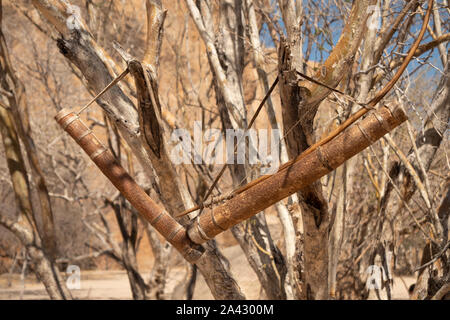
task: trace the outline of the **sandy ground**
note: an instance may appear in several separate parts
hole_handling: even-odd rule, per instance
[[[81,271],[81,289],[71,291],[76,299],[131,299],[131,293],[126,273],[122,271]],[[236,245],[224,249],[223,253],[228,258],[231,263],[231,271],[236,278],[243,292],[248,299],[259,299],[261,291],[256,275],[254,274],[240,248]],[[15,299],[49,299],[42,284],[38,283],[33,276],[27,277],[23,285],[19,275],[13,275],[11,282],[11,287],[8,286],[9,276],[4,274],[0,278],[0,300]],[[393,299],[407,299],[408,296],[406,287],[413,283],[414,278],[410,277],[394,278]],[[185,275],[185,270],[181,267],[176,267],[171,270],[168,280],[167,292],[172,292],[174,288]],[[194,299],[212,299],[212,296],[204,280],[201,275],[197,278],[197,282],[194,295]],[[144,273],[146,277],[149,273]]]
[[[105,271],[101,270],[91,271],[85,271],[81,270],[81,289],[77,290],[72,290],[74,297],[80,299],[131,299],[131,293],[126,273],[123,271]],[[0,278],[0,299],[48,299],[48,296],[42,284],[37,282],[36,278],[32,275],[26,278],[23,284],[19,274],[14,274],[10,280],[9,275],[3,274]],[[251,269],[243,254],[238,246],[233,246],[224,249],[223,253],[232,263],[231,271],[236,276],[241,287],[248,298],[256,300],[259,296],[259,285],[257,289],[253,284],[258,283],[257,277]],[[185,277],[186,271],[184,267],[176,266],[170,272],[167,281],[167,292],[172,292],[176,285]],[[213,298],[202,276],[198,275],[195,291],[194,299],[211,299]],[[149,272],[143,274],[148,277]],[[9,282],[11,279],[11,285],[9,288]]]
[[[77,299],[131,299],[132,296],[126,272],[118,270],[105,270],[87,271],[81,270],[81,289],[72,291],[73,296]],[[259,299],[263,298],[259,282],[256,275],[251,268],[245,256],[231,233],[227,231],[216,238],[224,255],[230,263],[232,272],[243,292],[248,299]],[[8,274],[0,275],[0,300],[9,299],[48,299],[48,296],[42,284],[31,274],[22,282],[19,274],[15,274],[10,278]],[[181,258],[173,260],[174,267],[170,270],[167,280],[166,293],[167,299],[171,299],[174,289],[186,276],[186,268],[180,265]],[[413,277],[394,278],[393,299],[408,299],[407,289],[414,281]],[[213,299],[211,294],[202,276],[198,274],[194,295],[194,299]],[[274,215],[266,215],[268,226],[275,242],[279,241],[282,236],[282,231],[278,218]],[[144,277],[148,280],[152,253],[144,248],[139,253],[140,269],[149,271],[143,273]]]

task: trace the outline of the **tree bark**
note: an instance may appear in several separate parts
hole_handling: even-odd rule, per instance
[[[15,235],[19,239],[31,258],[31,265],[36,274],[43,283],[51,299],[72,299],[71,295],[55,263],[47,255],[42,246],[42,242],[36,228],[31,200],[30,187],[17,133],[14,127],[10,113],[2,107],[0,107],[0,130],[4,145],[7,162],[16,199],[17,204],[18,214],[14,219],[7,218],[5,212],[0,212],[0,225],[4,227]]]
[[[60,50],[68,60],[75,64],[85,77],[92,92],[99,92],[110,83],[115,75],[114,70],[115,63],[96,42],[83,21],[79,21],[78,28],[69,29],[66,24],[68,16],[68,2],[64,3],[53,0],[32,0],[33,4],[38,10],[60,34],[57,44]],[[103,97],[98,100],[99,105],[104,109],[111,120],[116,123],[121,135],[125,139],[150,179],[157,179],[152,161],[155,157],[149,152],[150,146],[145,144],[151,141],[146,139],[150,136],[144,136],[141,129],[139,115],[135,106],[118,85],[108,91]],[[210,249],[214,251],[205,253],[198,263],[199,271],[206,277],[216,277],[215,281],[207,281],[208,285],[218,286],[210,288],[215,298],[220,299],[243,299],[244,297],[236,283],[222,261],[218,260],[221,256],[216,249]],[[180,207],[184,206],[179,192],[175,192],[172,199],[170,193],[163,195],[170,199],[165,204],[171,214],[177,213]],[[159,179],[158,183],[163,183],[171,190],[177,191],[173,187],[176,183],[172,180]],[[148,12],[151,17],[155,12],[154,1],[147,1]],[[152,88],[141,98],[145,98],[152,94],[157,98],[150,83],[146,83],[147,88]],[[158,58],[150,53],[154,52],[146,49],[146,61]],[[150,33],[147,39],[159,39],[159,32],[156,36]],[[151,24],[147,30],[151,33],[156,29]],[[147,47],[155,44],[151,40]],[[159,106],[152,101],[154,108]],[[177,176],[169,172],[172,178]],[[157,5],[159,11],[161,15],[161,8]],[[156,133],[149,130],[149,134]],[[161,145],[155,140],[157,146]],[[159,158],[155,161],[162,162]],[[215,261],[205,261],[211,259]]]
[[[285,168],[258,183],[242,187],[241,191],[237,190],[232,198],[221,205],[205,211],[189,226],[188,233],[191,240],[197,243],[204,243],[218,234],[247,219],[284,198],[306,187],[332,171],[341,165],[347,160],[372,144],[378,139],[405,121],[407,118],[404,112],[398,108],[391,111],[386,107],[382,107],[368,116],[363,120],[342,133],[332,141],[324,145]]]
[[[220,33],[215,36],[210,4],[206,1],[195,3],[191,0],[186,0],[185,2],[207,49],[208,59],[213,76],[217,102],[224,132],[227,129],[243,129],[247,127],[247,111],[244,104],[242,78],[244,66],[244,32],[242,11],[243,7],[242,1],[234,0],[221,1],[219,7],[219,23]],[[236,226],[232,228],[232,233],[245,253],[246,257],[261,283],[268,298],[273,299],[285,299],[284,287],[279,283],[284,277],[285,270],[283,260],[274,258],[279,255],[278,250],[273,243],[265,219],[259,219],[252,217],[249,222],[249,229],[245,232],[244,226]],[[247,181],[247,175],[248,171],[245,165],[238,164],[229,166],[234,185],[238,186]],[[253,237],[254,241],[249,242],[247,236]],[[268,254],[264,254],[259,248],[263,248]]]
[[[314,143],[314,138],[313,122],[320,102],[329,94],[329,90],[319,85],[304,81],[299,82],[296,72],[295,59],[292,58],[292,50],[286,41],[281,41],[279,54],[280,92],[283,114],[283,120],[289,158],[294,158]],[[329,219],[328,204],[323,195],[321,183],[317,181],[300,192],[299,197],[302,210],[305,237],[304,241],[305,275],[304,292],[309,299],[328,299],[328,243]],[[354,57],[365,31],[369,5],[375,3],[374,1],[355,1],[339,41],[326,61],[314,78],[332,87],[336,87],[353,64]]]

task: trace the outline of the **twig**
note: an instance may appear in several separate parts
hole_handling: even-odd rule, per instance
[[[450,292],[450,283],[447,283],[441,287],[438,291],[432,298],[431,300],[441,300],[444,296]]]
[[[348,100],[354,103],[363,107],[364,108],[372,109],[374,107],[372,107],[367,104],[358,102],[354,98],[335,88],[333,88],[329,86],[324,83],[314,79],[298,71],[296,71],[297,74],[303,78],[313,83],[326,88],[329,90],[339,94]]]
[[[245,138],[245,133],[251,128],[263,107],[271,94],[275,88],[279,80],[279,77],[277,77],[272,84],[269,90],[264,97],[260,103],[257,109],[249,123],[246,128],[243,135],[236,144],[234,149],[234,153],[236,152],[239,145],[242,141],[241,140]],[[197,206],[185,211],[181,213],[176,216],[177,218],[185,215],[200,209],[203,209],[204,203],[208,198],[217,184],[220,179],[225,171],[227,165],[224,164],[206,193],[203,199],[203,203]]]
[[[93,103],[101,97],[105,93],[116,84],[122,80],[129,72],[129,70],[127,67],[120,75],[115,78],[98,94],[87,104],[78,111],[77,114],[78,115],[84,111],[86,109]]]
[[[431,203],[425,188],[416,171],[405,155],[399,148],[388,134],[382,138],[386,141],[402,162],[405,166],[410,174],[413,178],[426,204],[428,210],[431,210]]]
[[[402,200],[403,204],[411,216],[418,227],[422,232],[426,238],[435,243],[435,242],[428,234],[423,228],[422,226],[413,213],[411,209],[407,204],[400,191],[395,183],[392,179],[389,174],[382,165],[375,152],[372,147],[373,146],[369,146],[370,149],[372,153],[375,157],[382,170],[394,188],[399,198]]]
[[[307,155],[314,151],[319,147],[327,143],[333,139],[368,112],[373,107],[386,96],[385,95],[392,89],[403,73],[411,60],[425,33],[430,17],[433,0],[429,0],[429,7],[421,30],[418,37],[407,55],[398,71],[383,89],[368,103],[366,108],[361,109],[352,115],[342,124],[327,136],[311,146],[296,158],[289,161],[280,167],[279,172],[286,169],[296,162],[301,160]],[[270,177],[271,176],[262,176],[234,192],[236,194],[240,193]],[[299,124],[299,120],[293,127]]]
[[[450,241],[447,242],[447,243],[441,251],[433,257],[430,261],[419,267],[414,270],[414,272],[421,270],[428,266],[432,264],[436,261],[445,253],[448,248],[449,250],[450,245]]]

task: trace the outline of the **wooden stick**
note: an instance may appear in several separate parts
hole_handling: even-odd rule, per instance
[[[89,102],[78,111],[77,112],[78,116],[80,114],[101,97],[111,88],[118,83],[129,73],[129,69],[127,67],[122,73],[115,78],[99,93]]]
[[[170,243],[184,256],[187,261],[193,263],[201,257],[204,251],[204,248],[192,242],[187,236],[186,229],[167,213],[164,208],[155,203],[124,169],[116,160],[110,151],[104,146],[87,126],[82,121],[76,113],[67,109],[63,109],[57,114],[55,118],[58,123],[82,148],[103,173],[131,204],[143,217],[147,221]]]
[[[361,104],[365,106],[353,114],[343,123],[325,137],[316,143],[312,145],[301,154],[295,158],[287,162],[280,167],[278,171],[279,172],[291,167],[295,163],[301,160],[306,156],[317,149],[319,147],[327,143],[335,138],[346,129],[375,107],[386,95],[394,86],[406,69],[409,63],[415,54],[425,33],[427,25],[428,25],[433,5],[433,0],[429,0],[428,5],[428,9],[420,32],[417,38],[396,74],[394,76],[386,85],[368,104]],[[256,179],[244,186],[232,192],[234,194],[239,194],[261,182],[271,177],[271,175],[265,175],[267,176],[262,176]],[[180,217],[200,209],[204,209],[202,205],[186,210],[176,216]],[[345,94],[339,91],[329,88],[330,90],[338,92],[345,95]],[[313,81],[320,85],[325,85],[315,80]],[[312,78],[307,77],[306,79],[310,81]],[[304,77],[306,76],[300,73],[300,76]],[[221,171],[225,171],[223,167]]]
[[[405,121],[408,116],[399,108],[392,111],[386,107],[376,110],[363,120],[350,128],[333,140],[319,147],[303,157],[302,161],[293,163],[289,168],[270,176],[265,180],[245,190],[223,204],[200,214],[188,228],[188,235],[192,241],[199,244],[205,242],[242,221],[246,220],[259,212],[314,182],[338,167],[351,157],[357,154]]]

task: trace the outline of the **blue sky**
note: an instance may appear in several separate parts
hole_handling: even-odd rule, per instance
[[[343,26],[343,21],[339,18],[337,10],[331,6],[330,16],[326,19],[333,22],[329,25],[333,29],[332,33],[325,34],[323,30],[316,30],[318,44],[314,43],[311,52],[310,60],[315,61],[324,61],[328,56],[333,47],[337,42],[341,34]],[[428,60],[435,68],[429,65],[422,67],[419,74],[417,71],[413,74],[413,78],[417,75],[425,76],[430,79],[439,78],[440,72],[436,68],[442,70],[443,66],[440,58],[438,49],[436,47],[432,52],[431,58]],[[268,31],[267,25],[264,25],[260,35],[263,43],[268,47],[274,47],[274,45]],[[416,16],[415,22],[411,30],[416,37],[419,32],[423,21]],[[417,60],[413,60],[408,67],[407,72],[413,72],[421,65]],[[441,9],[440,12],[442,21],[450,21],[449,15],[447,10]],[[407,52],[413,43],[411,38],[406,44],[403,54]],[[421,44],[431,41],[432,40],[428,32],[427,32]],[[304,7],[306,11],[305,13],[309,18],[314,18],[313,13],[309,12],[305,3]],[[397,52],[397,48],[389,46],[386,51],[390,54],[392,51]],[[401,4],[397,4],[397,11],[401,10],[404,2],[399,3]],[[280,25],[284,30],[284,25],[282,19],[277,19]],[[427,56],[427,52],[418,58],[423,61]],[[319,20],[318,24],[320,29],[325,24]],[[305,40],[304,47],[305,52],[308,44]],[[346,5],[351,8],[351,1],[344,1],[349,3]],[[432,18],[429,25],[433,26],[433,20]],[[279,10],[277,15],[281,15]],[[278,1],[274,1],[275,5]],[[448,32],[448,30],[443,32],[444,33]],[[448,49],[448,43],[446,45]],[[424,75],[422,71],[425,71]]]

